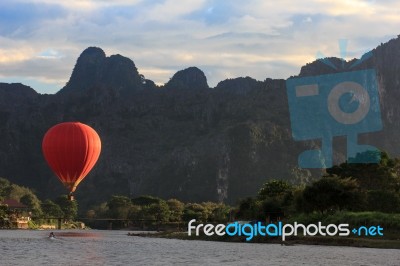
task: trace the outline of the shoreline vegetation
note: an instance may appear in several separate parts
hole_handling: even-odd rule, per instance
[[[289,237],[283,242],[280,237],[264,237],[256,236],[250,241],[246,241],[244,236],[236,236],[232,237],[227,235],[223,236],[211,236],[201,235],[197,236],[193,235],[189,236],[187,232],[167,231],[163,231],[161,232],[129,232],[128,236],[172,239],[187,240],[210,241],[223,242],[261,244],[279,244],[283,246],[304,245],[313,245],[336,246],[344,246],[355,247],[372,248],[395,249],[400,249],[400,238],[398,232],[387,232],[388,235],[380,238],[364,237],[339,237],[335,236],[331,237],[313,236],[303,236]]]
[[[69,200],[66,194],[54,200],[41,201],[29,189],[12,184],[8,180],[0,178],[0,216],[0,227],[17,227],[14,222],[23,217],[29,217],[28,229],[38,227],[56,222],[58,228],[83,228],[83,223],[74,220],[84,221],[84,226],[99,229],[108,229],[141,230],[145,232],[151,230],[161,232],[143,236],[186,239],[256,243],[273,243],[285,245],[305,244],[316,245],[332,245],[379,248],[400,248],[400,158],[391,159],[386,152],[377,153],[357,154],[356,160],[371,156],[380,157],[380,164],[358,164],[344,163],[328,169],[320,179],[308,179],[301,183],[268,178],[255,195],[242,198],[232,206],[222,202],[184,202],[175,198],[164,199],[149,195],[142,195],[133,198],[126,195],[114,195],[106,201],[92,206],[87,210],[82,210],[78,217],[78,202]],[[229,236],[188,236],[185,232],[188,228],[187,224],[194,220],[198,224],[228,224],[237,222],[241,224],[261,223],[266,224],[277,223],[310,225],[315,224],[339,226],[345,224],[352,233],[340,237],[337,230],[327,236],[298,236],[288,237],[284,243],[277,237],[256,236],[246,241],[246,236],[233,237]]]
[[[348,236],[322,236],[318,235],[314,236],[304,236],[300,232],[298,236],[287,236],[285,241],[281,241],[281,237],[259,236],[255,236],[250,241],[246,241],[246,236],[227,236],[229,235],[219,236],[215,235],[211,236],[206,236],[201,230],[199,236],[192,234],[190,237],[186,231],[182,231],[171,228],[156,232],[139,232],[132,231],[128,233],[129,236],[148,237],[187,240],[211,241],[228,242],[251,243],[279,244],[284,246],[301,245],[315,245],[338,246],[393,249],[400,249],[400,214],[396,213],[366,212],[359,212],[340,211],[332,213],[315,213],[294,215],[281,221],[285,224],[292,224],[295,222],[302,224],[316,224],[320,222],[324,225],[345,223],[349,224],[349,229],[364,226],[379,226],[383,228],[383,236],[364,236],[366,235],[357,236],[352,234]],[[187,224],[183,224],[181,228],[187,230]]]

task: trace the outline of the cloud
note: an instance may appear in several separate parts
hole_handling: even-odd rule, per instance
[[[20,4],[24,4],[47,5],[57,5],[62,7],[66,9],[77,11],[77,10],[84,11],[89,11],[99,9],[99,8],[110,7],[117,5],[118,6],[128,6],[135,5],[144,1],[145,0],[111,0],[113,1],[105,0],[70,0],[66,1],[50,0],[15,0],[11,2],[15,2]]]
[[[198,66],[206,73],[210,86],[215,86],[220,80],[247,75],[262,80],[267,77],[278,78],[286,78],[299,72],[302,65],[315,59],[318,51],[327,56],[339,56],[338,39],[348,38],[348,57],[359,57],[365,52],[397,35],[400,22],[396,1],[366,1],[358,0],[340,1],[322,0],[294,1],[284,0],[275,2],[259,0],[238,1],[198,0],[181,1],[177,0],[138,0],[134,1],[122,0],[109,1],[103,0],[73,0],[69,1],[35,0],[3,0],[0,4],[0,72],[3,80],[8,77],[21,77],[28,81],[36,80],[35,86],[43,84],[43,90],[49,90],[48,84],[53,83],[56,91],[68,80],[78,56],[87,46],[100,46],[109,55],[118,53],[133,59],[140,73],[159,84],[165,83],[176,71],[191,66]]]
[[[37,57],[45,59],[58,59],[64,57],[59,51],[50,48],[40,52],[37,56]]]

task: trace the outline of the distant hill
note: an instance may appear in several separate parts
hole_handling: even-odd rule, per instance
[[[88,47],[79,57],[67,85],[54,95],[41,95],[25,85],[0,83],[0,175],[18,184],[34,188],[41,198],[52,198],[66,192],[44,161],[41,150],[41,142],[44,134],[52,125],[65,121],[80,121],[93,127],[99,134],[102,140],[102,153],[97,165],[79,187],[76,194],[80,206],[86,207],[104,200],[114,193],[134,196],[149,194],[166,198],[174,197],[184,201],[222,201],[233,204],[240,198],[255,194],[261,184],[269,178],[296,180],[306,180],[311,173],[297,168],[297,155],[305,149],[319,145],[318,141],[296,142],[292,140],[285,84],[285,80],[266,79],[261,82],[246,76],[222,81],[214,88],[209,87],[204,73],[195,66],[179,71],[163,86],[159,87],[139,73],[133,61],[120,55],[107,56],[99,47]],[[374,49],[372,57],[356,67],[355,69],[376,68],[378,75],[384,131],[362,136],[360,142],[365,141],[387,151],[394,157],[400,154],[399,134],[400,130],[400,59],[400,39],[396,38]],[[315,60],[301,68],[300,76],[319,75],[337,71]],[[335,152],[335,160],[343,160],[343,149]],[[343,63],[340,59],[331,58],[332,62]],[[343,140],[339,138],[337,142],[342,146]]]

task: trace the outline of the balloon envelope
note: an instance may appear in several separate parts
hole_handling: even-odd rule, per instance
[[[71,193],[75,191],[78,185],[92,169],[99,157],[101,149],[101,142],[99,137],[94,129],[84,124],[77,122],[66,122],[55,125],[48,130],[43,139],[42,148],[44,156],[50,167],[64,185]]]

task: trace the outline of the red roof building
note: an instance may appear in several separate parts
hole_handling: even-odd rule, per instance
[[[5,205],[7,205],[9,209],[26,209],[29,207],[13,199],[6,199],[4,200],[0,203],[0,204]]]

